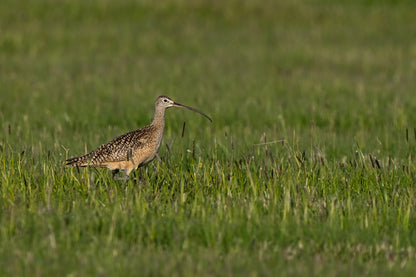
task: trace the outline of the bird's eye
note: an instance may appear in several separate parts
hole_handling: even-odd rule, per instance
[[[166,99],[162,100],[166,103],[169,101]]]

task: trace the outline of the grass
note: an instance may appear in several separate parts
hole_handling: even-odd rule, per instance
[[[219,276],[288,276],[413,275],[416,271],[415,165],[414,154],[416,147],[415,120],[416,28],[413,23],[415,5],[410,1],[227,1],[130,1],[5,1],[0,4],[0,186],[0,275],[122,276],[126,275]],[[167,112],[164,141],[159,153],[163,162],[154,161],[133,174],[144,181],[116,182],[106,170],[64,168],[65,159],[91,150],[116,136],[150,123],[154,101],[159,94],[166,94],[179,102],[202,110],[213,118],[213,123],[189,111],[171,109]],[[182,138],[183,121],[187,126]]]

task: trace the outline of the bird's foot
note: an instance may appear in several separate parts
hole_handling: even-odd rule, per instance
[[[126,182],[126,181],[130,180],[129,176],[125,175],[123,177],[115,176],[113,176],[113,179],[117,181],[122,181]]]
[[[140,183],[144,182],[144,179],[143,178],[135,177],[131,178],[127,175],[119,176],[113,175],[113,179],[117,181],[121,181],[126,182],[130,180],[136,182],[136,183]]]
[[[112,175],[113,179],[117,181],[123,181],[125,182],[129,180],[129,176],[123,172],[124,174],[123,175],[122,177],[118,176],[117,177],[117,173],[118,173],[123,171],[118,170],[118,169],[114,170],[113,169]]]
[[[113,180],[126,182],[130,180],[136,182],[137,184],[145,182],[145,179],[137,176],[132,178],[130,177],[122,171],[118,170],[113,170]],[[118,176],[116,175],[120,172],[124,173],[123,176]]]

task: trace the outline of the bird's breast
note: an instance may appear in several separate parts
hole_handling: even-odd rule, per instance
[[[163,128],[161,131],[160,129],[153,133],[153,134],[149,140],[146,143],[143,148],[139,150],[136,154],[136,157],[135,162],[137,166],[148,163],[154,159],[161,145],[163,134]]]

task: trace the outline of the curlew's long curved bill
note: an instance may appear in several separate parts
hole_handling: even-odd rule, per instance
[[[208,116],[200,111],[191,107],[184,105],[174,102],[174,106],[176,107],[185,108],[198,113],[202,115],[212,122],[212,119]]]

